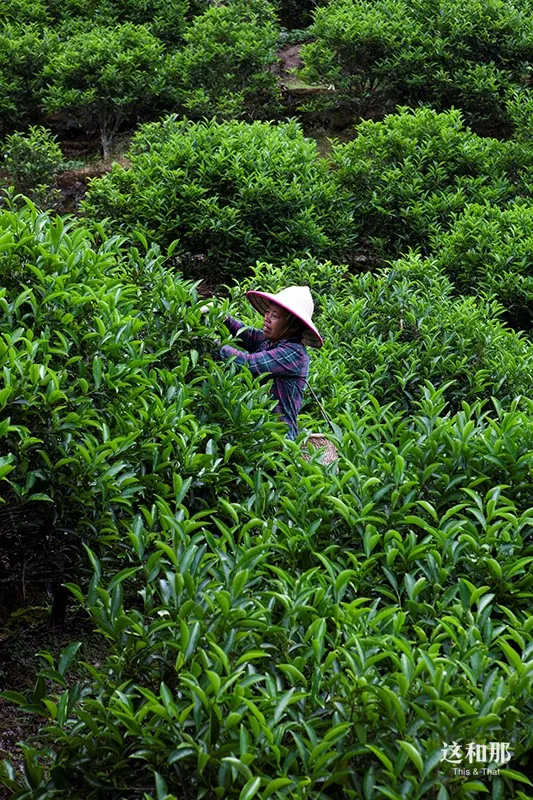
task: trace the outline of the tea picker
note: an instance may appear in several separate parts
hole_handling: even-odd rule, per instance
[[[299,435],[297,419],[302,403],[304,388],[308,385],[309,357],[306,346],[321,348],[323,340],[312,321],[314,303],[308,286],[290,286],[275,294],[257,291],[248,291],[246,295],[251,305],[264,316],[262,329],[246,327],[242,322],[228,315],[224,322],[232,334],[238,337],[245,349],[241,350],[226,344],[217,351],[216,357],[226,360],[232,357],[239,366],[247,365],[254,376],[264,375],[272,378],[271,394],[278,401],[275,410],[288,427],[287,437],[293,440]],[[338,457],[335,448],[323,434],[311,434],[304,444],[305,451],[308,441],[316,448],[326,446],[326,450],[322,457],[323,463],[329,463]],[[202,314],[211,310],[208,304],[201,307]],[[304,458],[309,458],[309,454],[304,452]],[[323,408],[319,402],[323,414],[327,417]]]

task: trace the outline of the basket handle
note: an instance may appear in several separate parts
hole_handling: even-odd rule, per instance
[[[312,387],[307,379],[303,379],[313,395],[323,415],[335,434],[335,431],[332,423],[325,410],[323,405],[317,396]]]

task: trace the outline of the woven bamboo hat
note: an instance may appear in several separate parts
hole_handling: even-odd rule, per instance
[[[323,343],[322,337],[312,322],[312,317],[314,309],[314,303],[308,286],[290,286],[275,294],[271,294],[254,290],[248,291],[246,295],[253,307],[264,316],[270,304],[274,303],[295,316],[305,327],[302,344],[320,349]]]

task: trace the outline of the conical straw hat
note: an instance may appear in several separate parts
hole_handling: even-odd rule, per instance
[[[314,303],[308,286],[290,286],[275,294],[271,294],[258,291],[247,291],[246,296],[254,308],[264,315],[268,309],[271,302],[290,312],[305,325],[306,330],[303,335],[303,344],[309,346],[318,348],[322,346],[323,340],[311,319],[314,311]]]

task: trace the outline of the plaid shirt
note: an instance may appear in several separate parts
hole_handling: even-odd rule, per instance
[[[309,356],[305,347],[296,337],[283,339],[275,342],[266,337],[261,329],[245,327],[243,323],[231,317],[227,317],[225,322],[231,333],[239,336],[248,353],[227,345],[221,347],[218,352],[221,358],[227,359],[234,356],[235,362],[241,365],[246,364],[254,376],[265,374],[273,378],[271,394],[278,401],[275,410],[289,427],[288,438],[295,439],[298,433],[297,417],[302,403],[302,398],[309,367]]]

